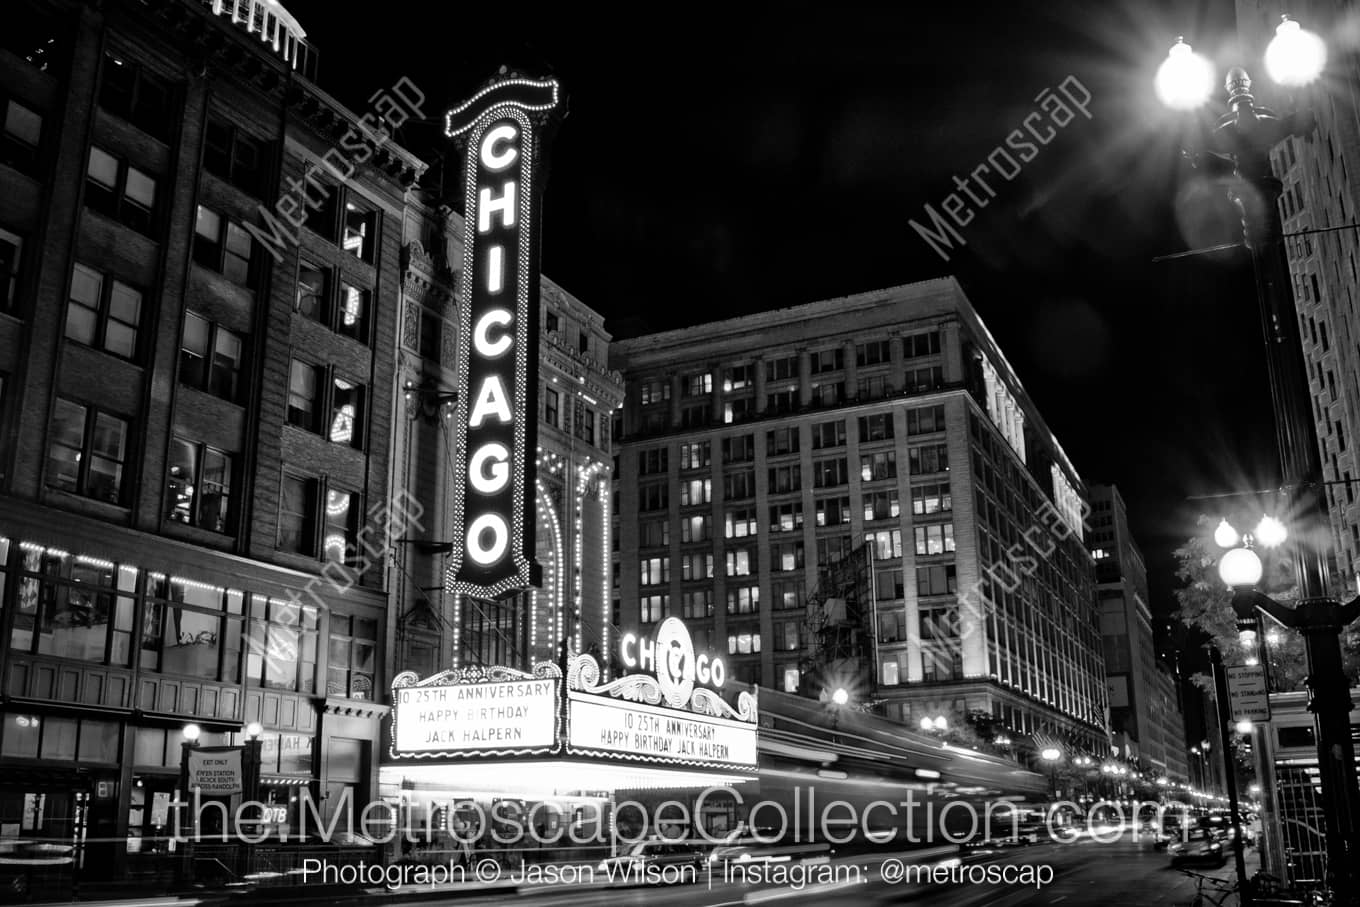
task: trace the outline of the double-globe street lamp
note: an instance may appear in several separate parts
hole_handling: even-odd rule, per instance
[[[1249,75],[1242,68],[1232,68],[1226,78],[1229,111],[1220,117],[1211,135],[1214,151],[1194,156],[1197,164],[1215,175],[1232,175],[1230,196],[1241,212],[1245,244],[1251,254],[1263,327],[1284,488],[1296,494],[1295,518],[1305,526],[1304,542],[1316,531],[1325,532],[1327,517],[1321,501],[1322,471],[1287,261],[1279,205],[1283,184],[1272,172],[1269,151],[1287,136],[1307,134],[1308,118],[1297,113],[1283,116],[1254,103]],[[1314,545],[1296,544],[1293,554],[1301,598],[1294,608],[1284,607],[1255,589],[1261,575],[1259,558],[1247,549],[1234,549],[1221,565],[1221,576],[1233,591],[1233,605],[1240,625],[1255,629],[1258,610],[1305,635],[1308,664],[1309,708],[1315,716],[1323,796],[1329,881],[1340,903],[1353,903],[1360,894],[1360,832],[1356,823],[1360,803],[1349,723],[1350,691],[1342,666],[1339,632],[1360,615],[1360,599],[1343,606],[1328,595],[1327,563]],[[1303,86],[1319,78],[1327,53],[1323,41],[1285,17],[1268,49],[1265,62],[1271,77],[1285,86]],[[1207,102],[1213,84],[1212,65],[1179,41],[1157,73],[1156,93],[1169,106],[1187,111]]]

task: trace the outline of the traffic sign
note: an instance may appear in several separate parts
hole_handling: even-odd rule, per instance
[[[1232,666],[1226,668],[1229,697],[1232,715],[1235,720],[1246,720],[1258,722],[1271,720],[1264,665],[1253,666]]]

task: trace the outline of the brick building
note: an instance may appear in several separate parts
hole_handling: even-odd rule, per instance
[[[813,642],[807,607],[820,570],[851,556],[867,541],[872,558],[871,689],[856,692],[887,715],[914,724],[922,718],[982,712],[1020,736],[1052,739],[1077,751],[1104,752],[1107,742],[1104,672],[1099,643],[1092,558],[1081,540],[1085,510],[1082,482],[955,280],[945,278],[616,342],[612,360],[623,373],[628,391],[618,440],[618,595],[621,627],[643,631],[670,614],[686,619],[698,646],[725,652],[736,678],[788,691],[804,685],[800,664]],[[1022,562],[1026,533],[1041,555]]]
[[[88,874],[154,871],[169,834],[166,804],[176,787],[184,725],[201,727],[200,744],[239,742],[248,723],[262,724],[262,797],[277,804],[278,822],[293,822],[300,787],[333,804],[347,791],[362,801],[375,791],[389,574],[384,557],[359,557],[362,530],[377,520],[392,529],[389,481],[404,198],[424,165],[405,151],[358,129],[359,115],[340,106],[310,80],[316,60],[300,25],[272,1],[24,0],[9,4],[0,40],[0,95],[5,131],[0,151],[0,256],[5,280],[0,302],[0,658],[0,838],[88,839],[83,864]],[[295,231],[275,202],[305,192],[306,225]]]

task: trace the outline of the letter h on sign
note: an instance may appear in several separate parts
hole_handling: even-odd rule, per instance
[[[465,103],[447,112],[445,135],[464,144],[465,161],[464,274],[468,302],[463,308],[456,367],[460,393],[454,425],[453,548],[445,578],[448,591],[482,597],[495,597],[532,585],[534,572],[534,459],[536,452],[539,274],[537,248],[542,138],[557,124],[563,106],[557,81],[529,79],[512,75],[499,75]]]

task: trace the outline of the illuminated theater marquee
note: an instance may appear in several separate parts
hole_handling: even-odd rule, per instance
[[[462,312],[457,368],[460,389],[454,439],[454,544],[445,581],[448,591],[489,598],[531,585],[533,541],[532,495],[526,489],[536,445],[538,284],[537,233],[541,188],[538,184],[540,142],[560,104],[557,82],[501,77],[446,115],[446,136],[466,142],[463,280],[468,290]]]
[[[547,754],[558,751],[560,670],[553,664],[539,664],[531,674],[506,667],[471,667],[449,671],[422,680],[413,672],[402,672],[393,681],[391,751],[394,757],[426,758]]]
[[[714,690],[725,684],[726,668],[722,658],[695,652],[689,632],[681,620],[669,617],[659,625],[653,639],[626,634],[620,640],[619,655],[623,665],[652,673],[628,675],[601,685],[599,666],[591,655],[580,655],[571,661],[567,678],[568,713],[567,752],[630,761],[717,768],[751,770],[757,765],[757,699],[749,692],[740,692],[735,709]]]

